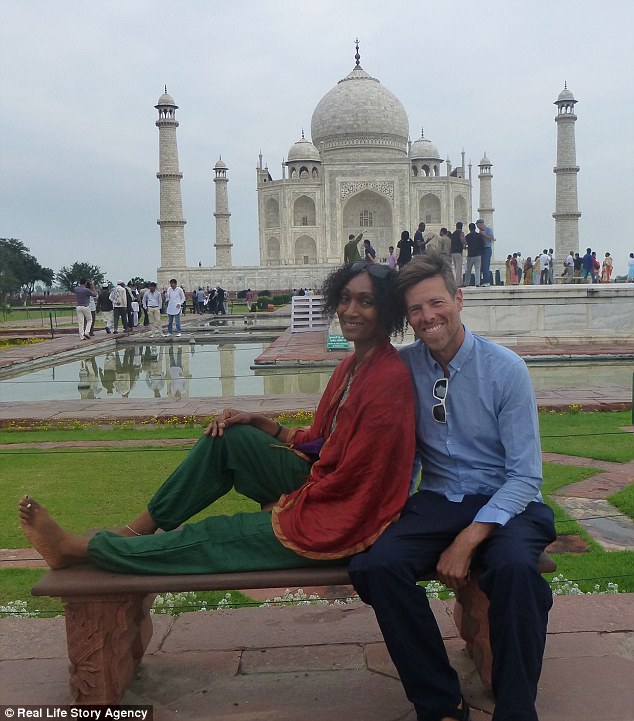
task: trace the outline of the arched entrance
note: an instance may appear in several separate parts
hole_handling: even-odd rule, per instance
[[[389,245],[396,245],[396,240],[400,233],[395,233],[393,226],[393,213],[390,201],[383,196],[373,191],[366,189],[349,198],[342,210],[342,218],[343,236],[341,240],[341,256],[343,260],[343,247],[351,233],[356,236],[363,230],[364,239],[369,239],[376,252],[378,261],[382,261],[387,258]]]

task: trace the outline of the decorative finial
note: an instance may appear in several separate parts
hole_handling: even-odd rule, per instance
[[[567,81],[565,81],[564,85],[564,89],[567,89]]]
[[[164,91],[166,95],[167,93],[167,87],[165,83],[164,87]]]
[[[304,130],[302,126],[301,135],[301,139],[303,140],[305,139],[304,132]]]
[[[360,68],[360,62],[359,45],[359,41],[356,37],[355,42],[356,53],[355,56],[356,66]]]
[[[424,126],[421,126],[421,138],[424,138]]]

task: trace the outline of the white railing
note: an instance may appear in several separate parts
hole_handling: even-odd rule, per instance
[[[323,296],[319,295],[292,296],[291,325],[291,333],[313,331],[326,329],[328,325],[328,321],[324,318],[322,310]]]

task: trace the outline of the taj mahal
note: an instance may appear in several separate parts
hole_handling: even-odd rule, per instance
[[[281,177],[275,179],[259,154],[256,170],[260,265],[233,267],[228,185],[229,169],[222,159],[214,165],[216,238],[215,243],[215,267],[189,267],[186,262],[184,228],[176,132],[178,125],[175,100],[165,91],[158,101],[159,157],[161,264],[156,273],[161,287],[173,276],[185,287],[221,285],[228,290],[318,287],[330,270],[343,262],[343,249],[349,235],[362,232],[376,250],[378,261],[387,257],[389,245],[395,245],[403,229],[414,231],[422,220],[436,234],[443,226],[453,231],[458,220],[466,225],[477,216],[493,228],[492,164],[485,152],[478,165],[479,201],[474,212],[472,164],[465,165],[465,151],[457,168],[441,157],[436,146],[423,134],[412,143],[407,112],[397,97],[361,67],[357,43],[354,68],[317,103],[312,115],[310,140],[303,134],[290,148],[281,169]],[[557,202],[555,246],[561,257],[577,234],[576,164],[574,154],[574,99],[567,87],[556,104],[564,99],[563,122],[557,128],[565,136],[561,144],[558,136]],[[561,249],[557,248],[557,224],[561,222]]]

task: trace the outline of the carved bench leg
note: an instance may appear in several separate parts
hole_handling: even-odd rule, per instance
[[[152,623],[149,611],[153,598],[151,594],[120,594],[88,597],[84,596],[62,597],[65,611],[71,694],[76,704],[117,704],[136,675],[135,671],[152,636]]]
[[[491,691],[491,678],[492,656],[490,645],[488,616],[489,604],[488,599],[478,586],[477,575],[472,573],[471,579],[465,587],[456,593],[456,600],[454,612],[454,620],[465,643],[467,652],[473,659],[477,671],[485,688]]]

